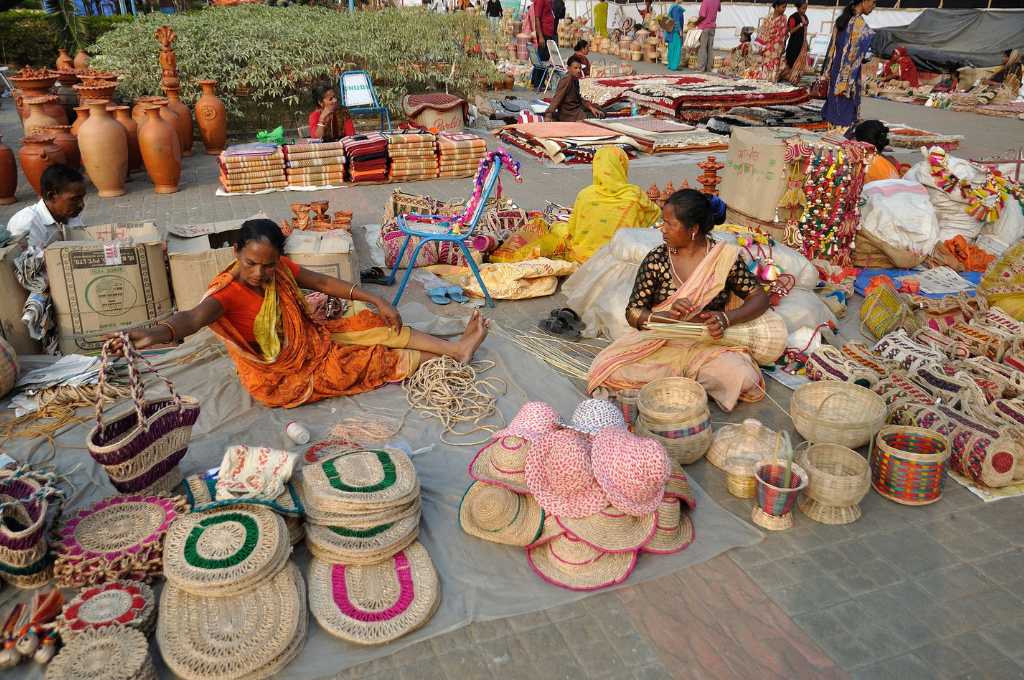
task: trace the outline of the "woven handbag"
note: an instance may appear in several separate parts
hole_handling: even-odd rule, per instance
[[[911,331],[916,330],[917,324],[914,317],[909,299],[898,292],[890,284],[883,284],[875,287],[866,297],[860,309],[861,331],[865,336],[879,339],[900,328],[904,328]]]
[[[119,337],[106,342],[102,350],[98,394],[102,395],[107,376],[117,359],[111,353],[117,350],[127,361],[134,409],[108,422],[103,423],[103,397],[98,400],[96,410],[96,424],[87,437],[88,450],[93,459],[102,466],[118,492],[124,494],[160,494],[169,492],[183,480],[177,465],[187,452],[193,426],[199,416],[200,408],[197,400],[177,394],[172,382],[161,376],[149,362],[133,348],[127,333],[121,333]],[[140,362],[164,381],[170,393],[169,397],[147,400],[138,368]],[[119,340],[121,349],[114,350]]]

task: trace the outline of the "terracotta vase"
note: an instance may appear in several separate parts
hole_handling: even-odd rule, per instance
[[[139,143],[142,157],[147,173],[153,182],[157,193],[173,193],[177,191],[181,172],[181,160],[180,144],[175,128],[161,117],[161,107],[151,104],[145,110],[147,119],[139,129]]]
[[[49,95],[52,87],[58,78],[45,69],[35,69],[31,75],[25,76],[11,76],[7,78],[14,87],[15,107],[23,120],[29,112],[24,103],[25,98]],[[25,73],[25,69],[18,73]]]
[[[0,205],[9,205],[16,202],[17,177],[18,179],[17,165],[12,150],[0,141]]]
[[[49,166],[66,162],[63,152],[54,142],[53,136],[49,134],[36,134],[24,137],[18,155],[22,171],[37,195],[41,196],[40,180],[43,173]]]
[[[22,122],[25,135],[35,134],[40,131],[44,127],[58,125],[62,124],[60,120],[44,110],[44,105],[51,99],[56,100],[56,97],[50,96],[44,97],[33,97],[25,99],[25,104],[28,108],[28,114]]]
[[[111,107],[115,118],[125,129],[128,140],[128,171],[131,172],[137,171],[143,168],[141,153],[139,146],[138,133],[138,125],[130,115],[130,108],[125,105]]]
[[[79,145],[77,137],[71,133],[71,126],[65,125],[60,126],[48,126],[43,129],[43,133],[53,135],[55,144],[60,147],[65,156],[66,164],[71,167],[77,169],[81,169],[81,158],[79,150]]]
[[[79,50],[76,54],[73,61],[74,68],[83,70],[88,68],[89,62],[89,56],[83,50]]]
[[[183,155],[188,156],[192,155],[193,135],[193,125],[192,114],[188,106],[181,101],[177,88],[164,88],[168,101],[167,108],[171,110],[178,115],[176,126]]]
[[[168,100],[163,97],[148,96],[137,99],[132,111],[132,117],[138,125],[140,131],[147,120],[146,109],[151,105],[157,105],[159,108],[159,114],[162,119],[169,124],[177,131],[177,114],[167,106]],[[180,137],[179,139],[179,153],[180,151]],[[181,157],[177,158],[180,162]]]
[[[212,155],[219,155],[224,149],[226,145],[226,110],[224,104],[216,95],[217,80],[200,80],[199,84],[202,89],[202,93],[195,105],[195,116],[205,148],[206,153]]]
[[[55,63],[57,71],[65,71],[74,69],[74,61],[65,48],[58,48],[58,56]]]
[[[76,115],[70,131],[76,137],[81,126],[86,120],[89,114],[89,110],[87,106],[78,106],[74,108]]]
[[[126,129],[107,112],[105,102],[92,100],[88,102],[90,112],[88,118],[78,131],[79,147],[83,164],[87,174],[97,188],[101,197],[115,197],[125,194],[124,183],[127,176],[128,160],[128,143]]]

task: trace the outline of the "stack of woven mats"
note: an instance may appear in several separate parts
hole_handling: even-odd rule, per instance
[[[441,132],[438,137],[439,161],[439,176],[443,178],[457,178],[472,177],[475,173],[481,159],[487,154],[487,146],[485,141],[475,134],[463,132]]]
[[[388,143],[388,152],[390,159],[390,169],[389,180],[394,181],[413,181],[431,179],[438,177],[436,149],[436,137],[429,133],[396,131],[385,133]]]
[[[174,675],[182,679],[267,677],[280,671],[302,651],[307,631],[306,587],[299,569],[288,560],[291,549],[284,520],[270,508],[253,505],[241,505],[178,516],[166,534],[163,556],[163,572],[166,579],[158,609],[157,639],[163,659]]]
[[[328,142],[321,142],[317,140],[311,140],[303,143],[284,146],[286,162],[286,173],[289,186],[306,187],[314,187],[339,185],[344,182],[345,154],[342,141]]]
[[[246,193],[285,188],[287,184],[283,151],[274,144],[258,143],[230,146],[220,154],[220,183],[226,193]]]
[[[302,467],[297,487],[307,514],[306,544],[312,556],[308,571],[310,611],[321,627],[333,636],[358,644],[385,644],[427,624],[441,601],[438,575],[427,551],[417,540],[421,513],[420,486],[411,458],[397,449],[357,450],[328,441],[313,449],[318,461]]]
[[[382,182],[387,180],[388,146],[387,138],[376,131],[364,134],[347,137],[342,140],[344,151],[349,163],[349,175],[352,182]]]

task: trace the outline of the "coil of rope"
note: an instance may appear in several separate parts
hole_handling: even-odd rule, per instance
[[[406,396],[411,407],[440,420],[444,427],[440,441],[453,446],[471,446],[485,443],[491,436],[479,441],[465,442],[455,442],[447,440],[446,435],[465,437],[478,432],[487,432],[490,436],[504,425],[504,420],[497,408],[497,400],[507,392],[507,383],[501,378],[482,379],[478,377],[495,366],[494,361],[483,361],[465,364],[449,357],[439,357],[423,363],[415,373],[405,381]],[[496,415],[500,421],[500,425],[488,425],[483,422]]]

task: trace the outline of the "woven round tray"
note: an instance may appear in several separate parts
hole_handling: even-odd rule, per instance
[[[112,626],[105,628],[85,631],[69,640],[65,640],[65,645],[46,667],[45,680],[137,680],[157,677],[148,650],[148,641],[142,633],[132,628],[120,626]]]
[[[412,543],[418,535],[420,514],[417,513],[396,522],[387,523],[368,529],[354,529],[343,526],[324,526],[310,523],[306,529],[306,544],[312,554],[325,561],[357,565],[373,564],[389,558]]]
[[[72,600],[66,604],[57,624],[64,642],[86,631],[117,625],[127,626],[148,634],[155,622],[156,603],[152,589],[143,582],[122,580],[84,589]]]
[[[254,585],[276,574],[286,562],[290,553],[287,529],[282,518],[267,508],[238,506],[204,513],[194,513],[181,517],[172,524],[165,540],[163,560],[163,572],[169,583],[194,594],[214,596],[229,596],[248,590]]]
[[[300,472],[303,498],[307,509],[316,512],[341,513],[386,509],[407,503],[420,491],[414,466],[406,454],[396,449],[345,451],[332,454],[316,463],[307,465]]]
[[[853,449],[866,445],[884,424],[887,414],[887,408],[881,397],[870,390],[855,384],[832,381],[810,382],[796,389],[791,398],[790,414],[797,430],[805,439],[814,443],[826,443],[837,444]]]
[[[416,542],[392,558],[373,566],[349,566],[312,559],[309,569],[309,601],[312,614],[325,631],[346,641],[364,645],[383,644],[397,639],[425,625],[433,615],[440,602],[440,583],[430,556],[420,543]]]
[[[294,565],[289,564],[272,578],[237,596],[209,597],[194,595],[169,583],[165,585],[160,601],[156,638],[164,661],[174,674],[185,680],[234,680],[238,679],[257,680],[275,675],[297,655],[304,643],[307,621],[305,587],[300,573]]]

